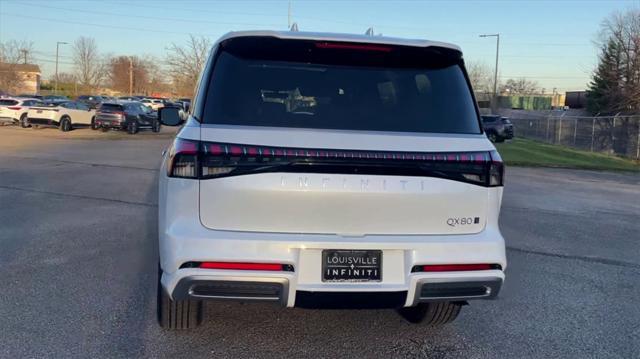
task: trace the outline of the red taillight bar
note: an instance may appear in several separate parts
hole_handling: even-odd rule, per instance
[[[387,52],[387,53],[392,51],[392,48],[387,46],[374,45],[370,44],[358,44],[344,43],[322,42],[318,42],[314,44],[317,48],[328,49],[338,49],[357,50],[368,51]]]
[[[373,174],[381,173],[379,169],[390,163],[387,173],[418,176],[426,175],[451,179],[489,187],[503,186],[504,166],[496,151],[446,152],[417,152],[340,149],[285,147],[230,143],[206,142],[177,138],[170,150],[167,159],[167,172],[170,177],[197,179],[207,179],[269,171],[296,171],[286,166],[298,166],[298,171],[306,164],[321,164],[326,169],[338,163],[358,168],[359,174],[369,170]],[[306,171],[313,171],[313,167],[306,167]],[[323,168],[316,166],[319,171]]]
[[[206,143],[202,142],[201,146],[203,153],[216,156],[223,155],[229,155],[237,157],[255,157],[272,158],[276,157],[293,158],[329,158],[399,160],[426,161],[459,162],[471,162],[482,163],[496,161],[489,152],[466,152],[454,153],[450,152],[444,153],[420,152],[393,152],[371,151],[318,149],[306,148],[292,148],[248,145],[217,143]],[[191,144],[195,142],[180,140],[176,149],[176,153],[184,153],[181,150],[185,142]]]
[[[215,269],[238,270],[247,270],[270,271],[284,271],[286,266],[282,264],[260,263],[249,263],[227,262],[203,262],[199,264],[199,268],[208,269]]]
[[[19,106],[9,106],[8,109],[13,110],[19,110],[22,108]]]
[[[462,271],[469,271],[486,270],[501,269],[501,266],[497,264],[439,264],[435,265],[426,265],[416,266],[413,268],[413,272],[439,272]]]

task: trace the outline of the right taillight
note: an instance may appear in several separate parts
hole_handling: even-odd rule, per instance
[[[493,187],[498,186],[504,186],[504,165],[502,160],[498,152],[494,150],[490,152],[490,157],[491,159],[489,167],[489,186]]]

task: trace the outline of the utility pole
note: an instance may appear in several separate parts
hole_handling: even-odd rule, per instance
[[[290,29],[291,27],[291,1],[289,1],[288,4],[288,23],[287,28]]]
[[[57,94],[58,92],[58,67],[59,49],[59,45],[64,44],[68,44],[65,42],[57,42],[56,45],[56,53],[55,72],[55,84],[54,93]]]
[[[23,55],[23,63],[26,64],[27,64],[27,56],[28,50],[24,49],[21,49],[20,51]]]
[[[498,71],[499,48],[500,38],[500,34],[483,34],[478,36],[483,37],[496,37],[496,50],[495,71],[494,76],[493,103],[492,110],[495,112],[497,109],[497,98],[498,100],[497,93]]]
[[[132,96],[133,82],[133,65],[131,56],[129,56],[129,94],[130,98]]]

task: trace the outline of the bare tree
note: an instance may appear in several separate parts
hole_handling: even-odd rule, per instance
[[[501,88],[500,92],[515,95],[529,95],[536,94],[539,90],[539,86],[536,81],[528,80],[525,78],[519,78],[517,79],[508,79],[505,83]]]
[[[493,89],[494,77],[493,69],[485,63],[476,61],[466,62],[466,67],[468,74],[473,90],[477,93],[481,93],[485,94],[492,93]]]
[[[21,41],[12,40],[0,44],[0,91],[5,91],[11,94],[21,88],[24,80],[19,71],[19,64],[34,62],[33,55],[33,42]]]
[[[73,46],[73,60],[78,81],[81,86],[87,89],[92,90],[98,87],[103,79],[106,72],[105,60],[100,55],[95,41],[93,38],[83,37],[79,37],[75,42]]]
[[[70,73],[63,72],[58,74],[58,80],[60,84],[74,84],[76,80],[76,76],[75,75]],[[55,74],[50,77],[50,81],[55,81]]]
[[[640,8],[629,10],[623,13],[615,13],[605,20],[602,25],[600,35],[602,44],[608,44],[614,46],[618,52],[619,58],[618,70],[616,69],[617,90],[620,92],[620,99],[611,105],[615,108],[610,109],[614,111],[640,113]]]
[[[608,17],[601,25],[600,39],[598,45],[601,50],[597,67],[594,71],[588,92],[587,101],[588,109],[593,113],[615,114],[620,113],[640,113],[640,9],[633,9],[623,13],[615,13]]]
[[[133,93],[142,94],[147,91],[149,80],[149,74],[148,63],[142,59],[136,56],[119,56],[111,59],[109,66],[109,73],[108,75],[112,89],[124,93],[128,93],[130,85]]]
[[[7,63],[34,63],[33,52],[33,42],[12,40],[4,43],[0,43],[0,62]]]
[[[205,37],[197,37],[190,35],[189,41],[183,46],[174,43],[168,48],[168,52],[166,58],[166,63],[173,82],[174,92],[179,95],[184,96],[191,96],[195,87],[198,77],[204,66],[211,46],[211,41]]]

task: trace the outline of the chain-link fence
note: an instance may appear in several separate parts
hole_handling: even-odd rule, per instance
[[[516,136],[534,139],[550,143],[596,152],[600,152],[619,155],[631,158],[640,159],[640,115],[634,116],[615,116],[581,117],[549,115],[545,116],[533,116],[519,115],[510,119],[514,123]]]

